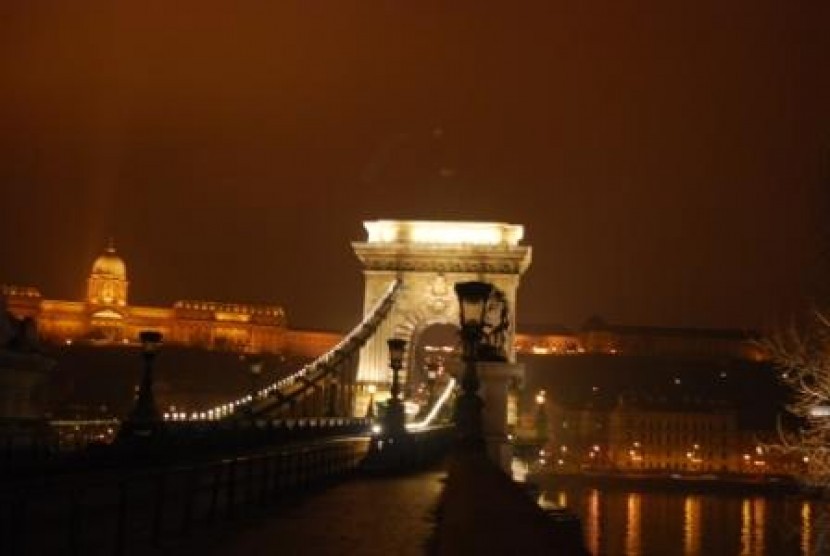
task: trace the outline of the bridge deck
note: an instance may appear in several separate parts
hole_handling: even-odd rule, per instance
[[[280,508],[253,521],[246,521],[201,534],[199,538],[175,549],[175,554],[201,556],[239,554],[252,556],[261,554],[366,555],[420,555],[426,553],[435,528],[435,511],[447,472],[439,468],[410,475],[390,477],[367,477],[338,484],[319,492],[304,496],[294,504]]]
[[[365,476],[341,483],[323,491],[306,495],[295,503],[255,520],[217,530],[179,549],[174,553],[195,556],[237,554],[377,555],[420,555],[453,556],[465,554],[587,556],[578,525],[551,521],[533,501],[482,455],[461,454],[450,455],[444,466],[413,474],[379,477]]]

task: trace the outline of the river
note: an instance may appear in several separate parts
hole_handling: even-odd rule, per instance
[[[630,487],[599,487],[559,482],[555,480],[546,481],[540,496],[540,503],[567,507],[581,517],[586,546],[592,555],[659,556],[682,555],[727,556],[743,556],[830,555],[830,502],[805,499],[797,496],[724,493],[720,492],[688,493],[674,491],[644,490],[638,491]]]

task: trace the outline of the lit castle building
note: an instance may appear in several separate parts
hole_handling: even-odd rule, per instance
[[[45,300],[35,287],[3,286],[0,295],[9,311],[18,318],[29,317],[35,319],[42,342],[63,343],[81,340],[96,343],[128,343],[137,341],[140,330],[156,330],[163,334],[166,342],[209,349],[248,352],[289,353],[305,357],[317,357],[343,339],[339,332],[288,329],[284,308],[272,305],[256,305],[199,301],[177,301],[170,307],[129,306],[128,301],[129,282],[125,263],[111,243],[94,262],[87,283],[86,301]],[[579,332],[557,327],[515,333],[514,347],[517,354],[524,356],[568,356],[586,354],[718,358],[758,361],[765,358],[752,333],[735,330],[713,330],[611,325],[593,317]]]
[[[94,262],[87,283],[86,301],[69,301],[45,299],[37,289],[32,287],[3,286],[1,292],[8,310],[18,318],[31,318],[35,320],[41,340],[53,343],[69,343],[80,340],[104,343],[129,343],[137,341],[140,330],[156,330],[164,335],[165,341],[189,346],[247,352],[282,352],[286,342],[285,312],[280,306],[256,305],[194,301],[178,301],[170,308],[163,307],[129,306],[128,301],[128,282],[126,265],[111,243]]]

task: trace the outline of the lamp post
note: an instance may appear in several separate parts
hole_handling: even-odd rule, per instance
[[[122,433],[132,437],[150,437],[162,427],[162,419],[155,402],[153,390],[153,366],[155,358],[162,342],[162,334],[156,331],[145,330],[139,333],[139,338],[142,345],[143,371],[135,406],[126,420],[124,429]]]
[[[254,356],[249,361],[250,393],[249,392],[250,400],[248,407],[249,418],[254,419],[254,406],[257,395],[258,382],[263,368],[263,360],[259,357]]]
[[[369,384],[367,388],[369,395],[369,400],[366,413],[366,419],[370,420],[374,420],[375,414],[375,401],[374,396],[376,392],[376,384]]]
[[[400,395],[399,372],[403,365],[403,359],[406,347],[406,341],[402,339],[392,338],[387,341],[390,358],[390,366],[393,372],[392,383],[390,393],[391,394],[385,420],[385,429],[387,436],[398,436],[405,433],[403,405],[399,397]]]
[[[429,360],[426,364],[426,373],[428,392],[428,397],[427,406],[429,412],[434,404],[434,393],[436,381],[437,381],[439,365],[435,360]]]
[[[457,401],[455,419],[461,444],[477,447],[483,447],[481,415],[482,401],[477,393],[480,385],[476,367],[477,352],[482,336],[482,328],[486,303],[493,289],[492,284],[474,281],[455,284],[456,294],[459,300],[461,333],[465,366],[461,382],[463,392]]]
[[[535,400],[537,405],[536,422],[536,430],[539,443],[544,446],[547,442],[548,436],[548,421],[545,409],[546,399],[546,394],[545,390],[540,390],[536,395]]]

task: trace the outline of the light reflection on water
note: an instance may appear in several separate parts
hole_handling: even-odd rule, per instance
[[[751,553],[751,548],[750,544],[751,538],[751,525],[752,521],[751,516],[751,508],[749,499],[745,499],[742,501],[741,512],[741,550],[740,555],[745,556]]]
[[[590,490],[587,499],[587,510],[584,515],[583,522],[587,548],[593,554],[598,554],[600,550],[600,492],[595,488]]]
[[[811,547],[812,527],[811,518],[812,512],[810,504],[804,503],[801,510],[801,548],[802,554],[811,554]]]
[[[569,485],[549,488],[542,494],[546,499],[568,507],[582,518],[586,548],[594,555],[648,556],[653,555],[715,556],[724,555],[761,556],[830,554],[830,502],[800,499],[796,497],[729,494],[725,493],[637,492],[614,489]]]
[[[700,539],[701,501],[699,496],[690,495],[685,497],[684,502],[684,555],[693,555],[700,554]]]
[[[629,493],[627,496],[627,509],[625,545],[626,549],[626,554],[633,556],[639,556],[641,553],[641,495],[637,493]]]

